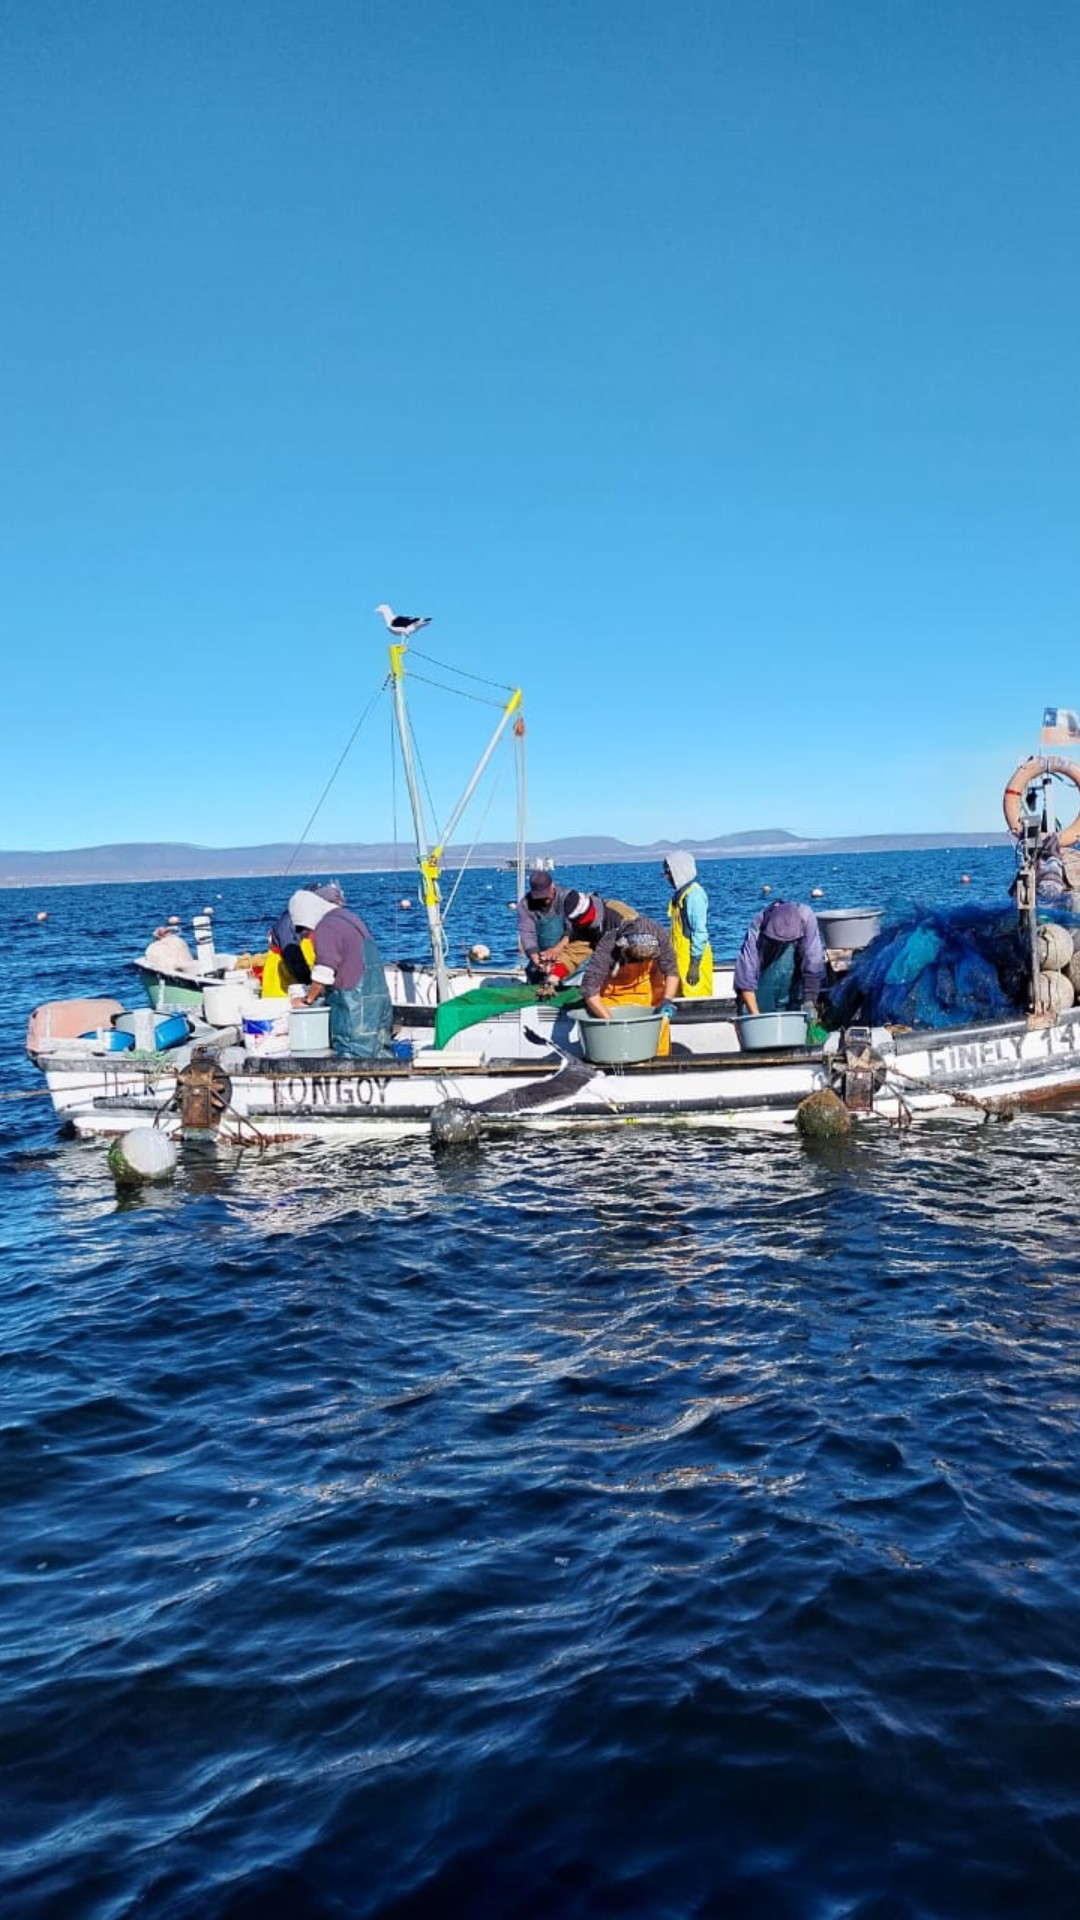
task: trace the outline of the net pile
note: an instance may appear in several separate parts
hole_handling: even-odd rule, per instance
[[[828,993],[828,1025],[868,1024],[944,1028],[1012,1017],[1025,1011],[1028,1003],[1028,955],[1014,910],[966,905],[946,910],[921,911],[888,924],[868,947],[855,954],[850,970]]]

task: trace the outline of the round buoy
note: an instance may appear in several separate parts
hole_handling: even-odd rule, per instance
[[[1035,981],[1035,992],[1036,1010],[1056,1014],[1066,1011],[1076,1003],[1076,991],[1067,973],[1055,971],[1039,971]]]
[[[763,894],[769,894],[772,890],[770,884],[763,884],[761,890]]]
[[[842,1100],[833,1090],[823,1089],[804,1099],[797,1107],[795,1118],[798,1131],[805,1139],[832,1139],[846,1136],[851,1131],[852,1115]]]
[[[41,911],[36,915],[36,919],[39,924],[48,920],[48,913],[45,911]]]
[[[819,887],[816,887],[811,890],[811,898],[819,898],[824,897],[824,890]]]
[[[1055,924],[1045,924],[1036,929],[1036,947],[1040,969],[1044,972],[1062,971],[1071,961],[1074,952],[1071,931]]]
[[[475,1111],[463,1102],[450,1100],[433,1109],[430,1121],[431,1146],[437,1151],[471,1146],[477,1143],[481,1134],[481,1120]]]
[[[409,910],[412,903],[410,899],[402,898],[399,902],[399,908],[402,910]]]
[[[964,885],[970,884],[970,880],[968,874],[965,873],[960,876],[960,883]]]
[[[127,1188],[170,1180],[175,1173],[178,1157],[176,1145],[170,1137],[157,1128],[141,1127],[132,1130],[114,1140],[108,1150],[108,1164],[118,1188]]]
[[[468,960],[479,963],[487,962],[490,958],[490,949],[482,943],[476,943],[468,951]]]

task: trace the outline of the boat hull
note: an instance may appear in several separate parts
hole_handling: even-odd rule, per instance
[[[428,1131],[434,1112],[449,1102],[474,1110],[485,1129],[641,1124],[791,1127],[800,1101],[830,1085],[843,1086],[840,1044],[753,1054],[681,1050],[676,1018],[672,1057],[596,1070],[568,1054],[495,1058],[451,1050],[423,1055],[415,1062],[347,1062],[328,1056],[264,1059],[227,1045],[216,1053],[230,1084],[229,1105],[217,1131],[224,1141],[271,1143],[311,1140],[339,1143]],[[870,1110],[892,1121],[944,1111],[995,1112],[1023,1103],[1080,1096],[1080,1009],[1045,1025],[1021,1021],[927,1034],[873,1032],[873,1046],[881,1070]],[[124,1054],[38,1056],[58,1118],[82,1135],[108,1137],[154,1122],[179,1130],[180,1118],[173,1110],[178,1074],[192,1050],[138,1060]]]

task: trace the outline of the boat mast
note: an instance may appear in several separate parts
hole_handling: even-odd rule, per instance
[[[404,688],[404,658],[407,651],[407,642],[390,644],[389,653],[397,724],[415,829],[418,865],[421,877],[421,898],[427,918],[435,972],[437,997],[440,1002],[449,997],[449,983],[446,965],[446,937],[441,915],[439,883],[442,858],[448,843],[509,721],[522,707],[521,689],[513,690],[490,739],[437,845],[431,846],[428,841],[419,786],[417,779]]]
[[[1032,1012],[1039,1009],[1038,985],[1039,973],[1037,893],[1037,855],[1041,839],[1048,828],[1049,796],[1050,779],[1046,775],[1042,781],[1043,792],[1040,800],[1034,782],[1026,791],[1021,804],[1017,852],[1019,865],[1015,889],[1015,900],[1023,937],[1026,941],[1029,978],[1029,1001]]]

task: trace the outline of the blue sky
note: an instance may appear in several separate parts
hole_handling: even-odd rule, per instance
[[[297,838],[385,667],[377,601],[433,615],[425,651],[526,691],[532,841],[593,830],[640,842],[777,825],[805,834],[999,826],[1004,779],[1036,744],[1043,703],[1078,705],[1079,16],[1073,6],[869,0],[667,0],[412,0],[5,1],[0,125],[4,300],[0,309],[0,598],[8,719],[0,765],[0,846],[40,849],[159,838],[225,845]],[[316,825],[321,839],[379,840],[392,828],[387,727],[368,722]],[[446,719],[417,701],[416,726],[443,816],[488,729],[484,712]]]

